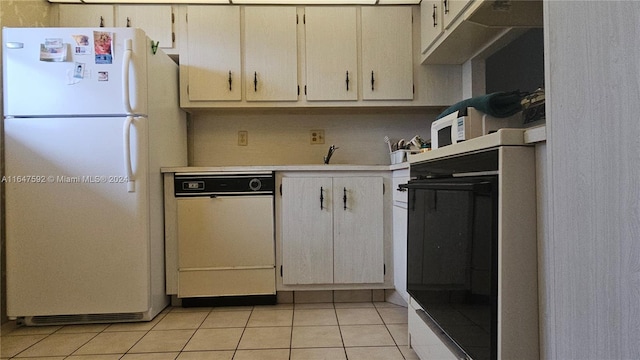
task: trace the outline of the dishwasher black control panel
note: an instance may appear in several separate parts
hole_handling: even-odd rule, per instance
[[[251,195],[273,195],[275,187],[275,178],[273,172],[267,172],[263,173],[216,173],[208,174],[204,173],[196,174],[174,174],[174,188],[176,197],[212,196]]]

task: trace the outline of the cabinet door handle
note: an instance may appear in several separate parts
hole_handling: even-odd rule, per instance
[[[321,187],[320,190],[320,209],[322,210],[324,209],[323,204],[324,199],[323,192],[323,187]]]
[[[254,72],[254,92],[257,92],[257,86],[258,82],[257,77],[257,72]]]
[[[101,15],[100,17],[100,22],[99,27],[104,27],[104,19]]]
[[[447,14],[449,13],[449,4],[448,0],[444,0],[443,2],[444,8],[444,13]]]
[[[126,22],[126,27],[129,28],[131,27],[130,19],[128,16]]]
[[[349,91],[349,73],[350,72],[346,71],[346,90]]]
[[[374,71],[372,71],[371,74],[371,90],[374,91],[374,81],[375,83],[374,76]]]
[[[432,16],[433,20],[433,26],[436,27],[437,27],[437,5],[434,4],[433,7],[433,12]]]
[[[228,79],[229,85],[229,91],[232,91],[232,75],[231,71],[229,71],[229,75]]]
[[[347,192],[346,188],[347,187],[343,188],[343,208],[346,212],[347,208]]]

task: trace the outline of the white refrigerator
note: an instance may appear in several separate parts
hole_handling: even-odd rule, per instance
[[[122,28],[4,28],[3,33],[3,75],[5,168],[2,177],[6,193],[6,234],[7,310],[9,317],[31,324],[110,322],[150,320],[168,305],[164,279],[163,185],[160,168],[164,166],[185,166],[187,162],[186,137],[186,115],[178,107],[178,66],[160,50],[155,52],[150,39],[140,29]]]

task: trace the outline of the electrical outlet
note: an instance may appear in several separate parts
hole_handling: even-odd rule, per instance
[[[310,143],[313,144],[324,144],[325,142],[324,130],[318,129],[320,130],[310,130]]]
[[[247,146],[248,144],[248,131],[238,131],[238,146]]]

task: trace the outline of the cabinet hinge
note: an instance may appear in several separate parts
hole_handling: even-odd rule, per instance
[[[189,96],[189,85],[187,85],[186,91]]]
[[[299,97],[300,93],[300,87],[298,84],[297,89],[297,94]]]
[[[175,43],[175,32],[172,32],[172,43]]]
[[[306,14],[303,14],[303,24],[306,24]]]
[[[304,93],[306,97],[307,94],[307,87],[305,84],[304,89]]]
[[[283,267],[281,264],[280,269],[280,276],[283,277]]]
[[[188,14],[185,14],[185,20],[188,24]]]
[[[172,11],[171,16],[171,21],[173,25],[175,22],[175,15]]]
[[[299,17],[297,13],[296,16],[296,24],[299,24]]]
[[[412,87],[412,93],[415,94],[415,84],[413,84]]]
[[[386,264],[383,264],[383,275],[386,275]]]
[[[384,183],[381,185],[383,185],[382,189],[383,187],[383,196],[386,192],[386,187]]]

